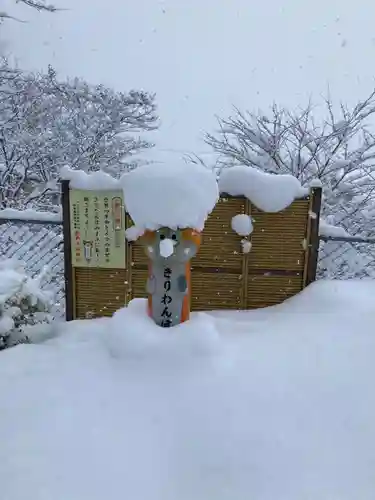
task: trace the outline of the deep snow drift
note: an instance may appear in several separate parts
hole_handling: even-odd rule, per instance
[[[189,323],[168,330],[155,327],[144,314],[145,304],[143,300],[133,302],[110,319],[80,321],[61,326],[59,337],[39,345],[23,345],[0,353],[0,472],[1,498],[5,500],[104,500],[228,500],[373,500],[375,493],[375,393],[372,386],[375,375],[375,282],[365,280],[358,282],[318,282],[286,303],[266,310],[232,313],[195,314]]]

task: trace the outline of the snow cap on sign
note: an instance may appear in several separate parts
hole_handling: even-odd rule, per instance
[[[100,191],[101,190],[110,190],[121,189],[121,185],[119,181],[107,173],[101,170],[88,173],[82,170],[76,170],[72,169],[68,166],[63,166],[60,171],[60,176],[62,180],[70,180],[70,186],[75,189],[90,190]]]
[[[218,187],[215,174],[201,165],[187,163],[179,161],[166,164],[151,164],[140,167],[124,175],[121,179],[124,192],[125,205],[135,225],[139,228],[155,230],[161,227],[168,227],[172,229],[183,228],[190,228],[201,231],[208,216],[215,206],[219,196]]]
[[[219,188],[221,193],[226,193],[233,196],[244,196],[250,200],[257,208],[266,212],[278,212],[288,207],[295,199],[308,195],[308,190],[302,187],[298,179],[291,175],[275,175],[262,172],[252,167],[244,166],[235,166],[223,170],[219,178]]]

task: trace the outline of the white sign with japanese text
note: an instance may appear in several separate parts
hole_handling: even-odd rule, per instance
[[[125,213],[123,199],[123,194],[122,190],[106,191],[98,191],[71,189],[70,194],[71,245],[72,249],[72,267],[87,267],[124,269],[126,265],[125,220]]]

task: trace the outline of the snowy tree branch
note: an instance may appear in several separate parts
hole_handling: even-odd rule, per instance
[[[78,79],[61,82],[51,66],[46,74],[32,74],[11,70],[4,60],[0,68],[0,202],[1,208],[47,203],[43,208],[51,209],[48,199],[56,201],[57,183],[61,167],[67,164],[71,167],[88,171],[102,169],[116,176],[129,168],[134,168],[140,160],[131,158],[136,154],[153,146],[151,142],[137,135],[144,131],[151,132],[159,126],[154,95],[142,91],[116,92],[103,86],[95,86]]]
[[[330,219],[330,223],[340,222],[349,230],[368,236],[375,235],[375,133],[371,128],[371,120],[375,113],[375,89],[366,98],[351,109],[342,103],[337,108],[329,95],[324,100],[326,111],[326,119],[317,124],[311,101],[303,110],[292,112],[273,105],[267,115],[234,109],[233,115],[226,118],[218,118],[218,130],[214,133],[207,133],[205,137],[206,143],[212,147],[222,168],[234,166],[239,164],[257,168],[275,174],[287,173],[298,177],[304,185],[308,185],[315,179],[320,179],[323,185],[323,216]]]

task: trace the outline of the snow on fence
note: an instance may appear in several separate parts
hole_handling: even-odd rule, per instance
[[[223,307],[229,308],[258,307],[266,304],[271,293],[274,304],[294,294],[301,288],[306,246],[296,234],[296,229],[302,229],[300,216],[305,213],[305,200],[298,200],[285,211],[277,214],[265,214],[250,206],[244,198],[223,197],[207,222],[204,234],[204,244],[193,262],[193,284],[192,305],[194,310],[206,309],[208,304],[213,309]],[[45,286],[53,289],[56,299],[55,316],[61,317],[65,315],[63,237],[60,218],[49,218],[43,215],[39,218],[34,214],[26,218],[30,214],[0,213],[0,257],[5,258],[15,258],[23,262],[28,272],[34,276],[46,266],[50,269],[50,278]],[[320,236],[320,245],[317,278],[375,278],[375,239],[368,239],[339,236]],[[108,279],[107,273],[101,269],[102,279],[101,297],[106,294],[114,300],[114,304],[119,307],[119,299],[127,292],[127,299],[145,296],[145,281],[147,273],[147,262],[142,249],[137,243],[131,243],[128,248],[128,262],[131,273],[121,276],[121,280]],[[252,248],[248,254],[241,252],[241,237],[232,231],[232,217],[240,213],[251,213],[254,229],[251,237]],[[83,269],[81,277],[88,285],[93,278],[97,282],[97,272]],[[79,312],[79,316],[84,316],[88,305],[83,304]],[[285,215],[295,222],[286,224]],[[300,260],[293,255],[293,251],[299,252]],[[127,226],[132,225],[128,217]],[[110,304],[109,313],[114,308]]]
[[[309,233],[309,208],[312,201],[309,197],[294,201],[288,208],[276,213],[269,213],[259,210],[244,197],[230,197],[224,194],[207,220],[203,235],[203,243],[198,254],[192,261],[192,310],[223,309],[248,309],[277,304],[299,292],[307,283],[314,279],[314,266],[309,267],[309,243],[312,237]],[[135,297],[145,297],[144,284],[147,273],[147,261],[142,248],[135,243],[128,254],[132,263],[129,279]],[[251,249],[249,253],[241,251],[242,237],[231,229],[231,220],[238,214],[248,214],[253,222],[253,231],[250,237]]]
[[[38,213],[9,211],[2,210],[0,214],[0,257],[7,259],[16,259],[22,262],[27,272],[32,276],[36,275],[47,267],[48,271],[47,278],[43,285],[54,292],[55,304],[53,311],[55,317],[63,317],[65,312],[64,299],[64,271],[62,225],[58,217],[46,217],[43,213],[38,219]]]
[[[191,307],[193,311],[225,309],[248,309],[277,304],[296,294],[315,278],[318,244],[318,226],[321,189],[314,189],[308,196],[295,200],[287,209],[271,213],[259,210],[245,197],[222,194],[219,201],[207,220],[203,232],[203,242],[198,254],[192,261],[192,284]],[[148,271],[148,262],[142,246],[137,242],[127,242],[125,269],[75,268],[72,276],[73,288],[72,310],[68,317],[80,318],[110,315],[123,304],[134,298],[146,297],[145,287]],[[246,214],[252,219],[253,230],[249,238],[250,252],[243,249],[243,237],[233,229],[232,220],[239,214]],[[127,214],[125,227],[130,228],[133,223]],[[67,235],[70,229],[65,229]]]

